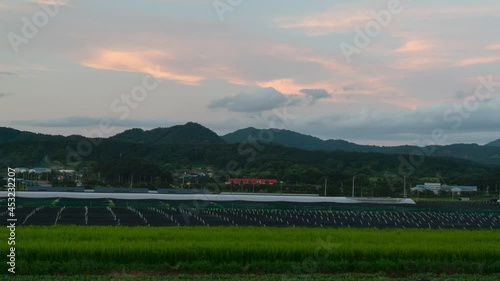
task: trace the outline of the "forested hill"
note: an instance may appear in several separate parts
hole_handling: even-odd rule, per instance
[[[403,146],[387,147],[368,145],[360,145],[342,140],[324,140],[311,136],[287,130],[246,128],[220,137],[214,132],[199,124],[190,122],[183,125],[179,125],[166,128],[157,128],[152,130],[132,129],[111,137],[104,141],[146,145],[139,150],[155,150],[148,145],[174,145],[187,146],[195,152],[199,145],[217,145],[223,147],[229,144],[240,144],[239,150],[245,150],[243,146],[253,142],[259,142],[255,147],[272,144],[312,151],[316,150],[390,154],[405,154],[429,152],[426,156],[448,157],[469,160],[488,165],[500,165],[500,146],[496,146],[498,141],[482,146],[475,144],[457,144],[442,146],[427,147],[423,149],[415,146]],[[77,142],[86,139],[81,136],[68,136],[70,137],[48,135],[25,132],[9,128],[0,128],[0,144],[3,148],[20,143],[24,145],[11,151],[4,150],[0,157],[0,161],[22,163],[19,159],[32,159],[28,161],[37,161],[32,156],[34,152],[28,149],[35,147],[42,154],[49,154],[44,151],[49,143],[58,144],[64,149],[64,144]],[[155,151],[146,151],[150,153]]]
[[[500,139],[497,140],[492,142],[491,142],[485,145],[488,146],[493,146],[500,147]]]
[[[147,131],[140,129],[131,129],[110,138],[119,141],[131,142],[147,144],[223,144],[224,142],[216,133],[205,127],[196,123],[190,122],[184,125],[178,125],[167,128],[158,128]]]
[[[410,145],[388,147],[384,146],[364,145],[360,145],[342,140],[324,140],[311,136],[287,130],[273,129],[257,129],[249,126],[249,128],[238,130],[221,137],[228,143],[255,142],[270,142],[285,146],[309,150],[345,151],[358,152],[373,152],[389,154],[408,154],[417,151],[422,151],[419,147]],[[424,150],[431,151],[433,156],[450,157],[470,160],[485,164],[500,165],[500,140],[484,146],[473,144],[457,144],[428,147]]]
[[[63,136],[57,135],[50,135],[34,133],[25,131],[21,131],[11,128],[0,127],[0,143],[11,142],[23,142],[27,141],[36,142],[41,141],[39,142],[50,141],[61,141],[68,138]]]

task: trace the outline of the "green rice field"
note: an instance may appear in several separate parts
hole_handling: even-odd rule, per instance
[[[476,275],[416,275],[405,277],[390,277],[379,274],[347,274],[327,275],[323,274],[301,275],[285,275],[281,274],[261,275],[182,275],[156,276],[119,276],[115,275],[101,276],[32,276],[5,277],[0,276],[0,281],[7,280],[32,281],[128,281],[159,281],[163,280],[178,281],[208,281],[212,280],[239,281],[332,281],[413,281],[418,280],[447,281],[496,281],[500,280],[500,275],[492,275],[488,276]]]
[[[372,229],[273,228],[245,227],[168,227],[160,228],[137,227],[30,226],[17,228],[16,245],[16,275],[108,275],[113,273],[146,275],[179,274],[228,274],[232,275],[245,274],[329,274],[354,273],[413,274],[425,273],[446,274],[491,274],[500,273],[500,231],[490,230],[475,231],[453,230],[389,229],[384,230]],[[1,251],[7,253],[7,244],[2,242]],[[6,232],[2,232],[1,239],[6,240]],[[4,264],[3,272],[7,273],[7,268]]]

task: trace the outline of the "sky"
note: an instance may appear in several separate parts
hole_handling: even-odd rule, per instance
[[[0,0],[0,126],[50,134],[98,136],[110,136],[131,128],[148,129],[197,122],[222,135],[244,127],[287,129],[327,139],[342,139],[361,144],[379,145],[473,143],[484,144],[500,138],[500,1],[426,0],[354,0],[348,1],[260,0]]]

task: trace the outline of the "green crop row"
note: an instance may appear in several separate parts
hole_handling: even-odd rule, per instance
[[[17,228],[16,244],[17,272],[21,274],[72,274],[103,273],[115,270],[125,271],[232,273],[257,272],[282,273],[311,273],[368,272],[436,272],[459,273],[500,273],[500,231],[425,230],[329,229],[295,228],[224,227],[171,227],[159,228],[137,227],[99,227],[61,226],[39,227],[31,226]],[[7,247],[5,242],[0,247],[6,253]]]
[[[496,281],[500,280],[500,275],[483,276],[477,275],[417,275],[397,278],[384,276],[379,274],[349,274],[327,275],[320,274],[302,275],[284,275],[280,274],[260,275],[181,275],[157,276],[140,276],[140,277],[128,275],[122,276],[116,275],[100,276],[27,276],[5,277],[0,276],[0,281],[6,280],[27,281],[159,281],[163,280],[178,281],[208,281],[212,280],[239,281],[410,281],[421,280],[444,281]]]

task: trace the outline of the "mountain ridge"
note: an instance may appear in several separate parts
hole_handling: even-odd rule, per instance
[[[402,154],[425,154],[425,156],[433,156],[452,157],[462,159],[471,160],[482,163],[500,165],[500,162],[496,156],[500,154],[500,146],[490,145],[466,144],[460,143],[456,144],[427,146],[423,148],[421,147],[409,145],[391,146],[362,145],[343,140],[337,139],[322,140],[316,137],[295,132],[290,130],[274,129],[257,129],[253,127],[250,127],[238,130],[231,133],[221,136],[229,144],[251,142],[270,143],[307,150],[342,151],[367,153]]]
[[[500,147],[500,139],[493,141],[489,143],[485,144],[485,146],[493,146]]]
[[[208,128],[198,123],[189,122],[183,125],[177,125],[169,127],[162,127],[149,130],[134,128],[107,138],[113,141],[142,144],[155,145],[169,144],[174,145],[231,144],[259,142],[261,144],[272,144],[312,151],[339,151],[369,153],[400,154],[426,154],[423,156],[430,156],[449,157],[475,161],[483,164],[494,165],[500,165],[500,139],[484,145],[472,144],[458,144],[429,146],[424,148],[410,145],[390,146],[363,145],[339,139],[323,140],[317,137],[283,129],[259,129],[252,127],[245,128],[220,136]],[[0,127],[0,143],[63,141],[85,139],[85,137],[76,135],[68,136],[40,134],[8,128]],[[425,153],[429,150],[433,153]]]
[[[150,130],[146,130],[135,128],[124,131],[109,138],[109,139],[128,142],[132,142],[146,144],[222,144],[224,142],[216,133],[205,127],[197,123],[189,122],[183,125],[179,125],[163,128],[157,128]]]

